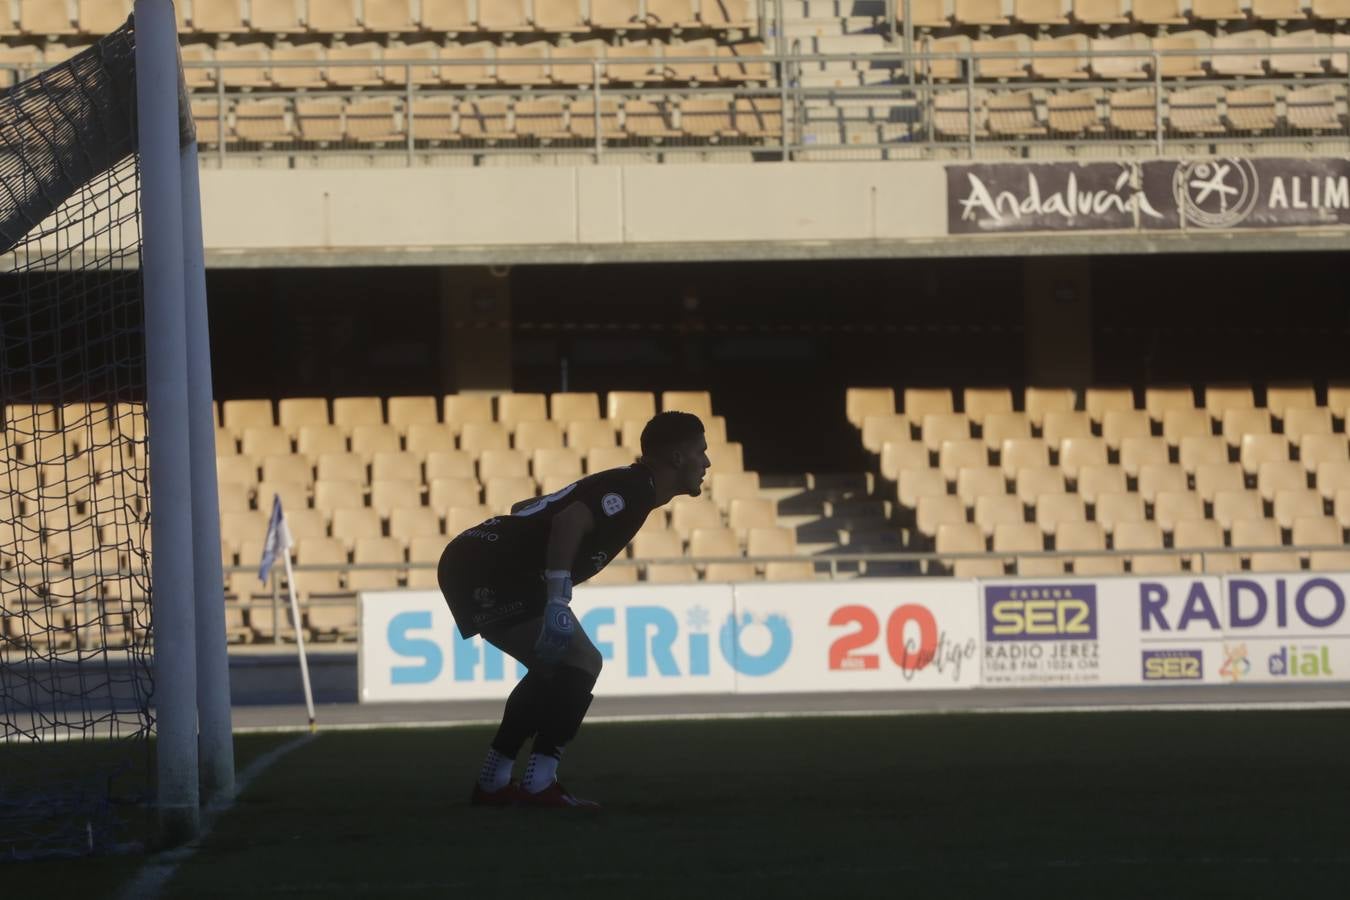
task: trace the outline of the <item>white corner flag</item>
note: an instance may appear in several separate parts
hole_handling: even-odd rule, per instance
[[[290,557],[292,542],[279,495],[274,494],[273,506],[260,562],[259,579],[265,583],[278,556],[283,560],[286,573],[292,622],[294,628],[310,730],[315,731],[316,719],[304,640],[301,615],[298,605],[295,580]]]

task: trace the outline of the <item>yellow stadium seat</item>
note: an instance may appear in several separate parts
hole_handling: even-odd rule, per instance
[[[982,441],[973,439],[943,440],[939,450],[939,468],[950,483],[956,481],[959,470],[963,468],[984,467],[988,462],[987,451]]]
[[[460,435],[465,425],[469,423],[489,424],[494,422],[492,396],[488,394],[448,394],[443,397],[443,422],[453,430],[456,436]]]
[[[586,453],[586,470],[588,474],[629,465],[635,461],[636,455],[630,448],[622,447],[600,447],[592,449]]]
[[[712,416],[712,405],[710,393],[705,391],[664,391],[661,396],[661,407],[663,411],[676,410],[689,412],[697,416],[705,421]]]
[[[965,440],[970,438],[970,430],[969,423],[963,413],[928,413],[921,418],[921,434],[924,445],[931,451],[938,451],[944,442],[955,440]]]
[[[542,486],[547,478],[562,479],[562,487],[582,477],[582,458],[576,450],[568,448],[542,448],[534,451],[531,457],[531,473],[537,482]]]
[[[1113,412],[1131,412],[1136,411],[1133,389],[1125,386],[1097,386],[1089,388],[1085,391],[1084,408],[1093,423],[1104,424],[1108,413]]]
[[[1072,388],[1050,387],[1028,387],[1025,392],[1024,398],[1027,415],[1033,425],[1038,428],[1042,427],[1047,412],[1072,412],[1076,407],[1076,394]]]
[[[1005,440],[1012,439],[1031,439],[1031,430],[1030,421],[1025,412],[987,412],[982,427],[982,435],[987,447],[992,450],[1000,450]]]
[[[992,536],[996,527],[1001,524],[1019,524],[1025,522],[1025,512],[1021,500],[1014,495],[986,495],[975,498],[973,511],[974,521],[987,536]]]
[[[936,535],[940,525],[966,523],[965,506],[957,496],[943,494],[920,497],[916,503],[915,520],[919,532],[931,538]]]
[[[1137,492],[1100,493],[1094,506],[1095,520],[1100,523],[1108,534],[1112,534],[1120,524],[1145,521],[1146,517],[1143,499]]]
[[[529,457],[524,451],[498,448],[485,450],[479,455],[478,466],[478,478],[486,484],[492,478],[516,478],[529,476]]]
[[[1056,550],[1085,551],[1106,550],[1105,535],[1099,523],[1094,522],[1063,523],[1057,530],[1055,538]],[[1073,556],[1070,561],[1075,575],[1082,576],[1104,576],[1124,573],[1124,559],[1118,556],[1094,556]]]
[[[460,433],[460,448],[476,455],[490,449],[510,449],[509,433],[503,424],[493,422],[465,422]]]
[[[1017,496],[1027,505],[1033,505],[1039,495],[1061,493],[1065,492],[1066,487],[1063,470],[1056,466],[1045,465],[1043,466],[1028,466],[1019,470],[1014,479]]]
[[[258,462],[253,457],[236,455],[227,457],[216,457],[217,480],[223,483],[240,483],[252,486],[259,480],[259,469]],[[7,489],[23,490],[20,485],[6,485]],[[31,471],[36,477],[36,470],[17,470],[20,471]],[[36,487],[35,481],[32,487]]]
[[[521,501],[534,498],[537,494],[534,480],[527,476],[513,476],[484,479],[484,490],[485,504],[496,514],[503,515],[509,513],[512,506]]]
[[[436,397],[428,396],[396,396],[388,398],[388,424],[396,428],[400,434],[406,436],[413,425],[435,426],[439,424]]]
[[[748,555],[754,557],[791,555],[796,553],[797,545],[795,533],[792,529],[775,525],[750,526],[746,535],[746,549]]]
[[[977,425],[982,426],[990,413],[1009,413],[1013,412],[1012,391],[1007,387],[990,388],[967,388],[963,393],[963,404],[966,416]]]
[[[388,518],[392,510],[398,508],[416,508],[422,506],[422,489],[420,481],[396,480],[371,480],[371,506],[383,518]]]
[[[1200,466],[1226,464],[1230,460],[1226,441],[1220,436],[1210,435],[1208,436],[1190,436],[1182,438],[1179,447],[1179,460],[1182,467],[1187,473],[1194,473]]]
[[[410,565],[407,577],[407,588],[412,589],[438,589],[437,565],[447,542],[444,536],[427,534],[422,536],[410,536],[407,542],[408,558]],[[429,566],[417,567],[418,563],[429,564]]]
[[[1086,522],[1086,513],[1082,499],[1079,495],[1071,493],[1043,493],[1035,498],[1035,521],[1045,534],[1052,534],[1062,522]]]
[[[1222,414],[1222,432],[1228,444],[1232,446],[1239,446],[1247,435],[1270,435],[1272,431],[1269,412],[1263,409],[1229,409]]]
[[[1187,491],[1189,487],[1187,476],[1181,466],[1173,464],[1164,465],[1146,465],[1141,467],[1138,479],[1138,491],[1148,503],[1154,503],[1157,493],[1162,491],[1175,492]]]
[[[928,469],[930,456],[928,449],[919,441],[897,441],[884,443],[881,450],[880,469],[883,476],[890,480],[898,480],[902,471]]]
[[[726,509],[731,501],[739,497],[757,497],[759,493],[759,477],[757,472],[741,472],[737,473],[725,472],[711,476],[711,494],[713,499],[721,509]]]
[[[513,437],[515,449],[526,454],[530,454],[539,449],[563,448],[563,434],[561,426],[557,422],[545,420],[521,421],[515,428]]]
[[[1148,465],[1166,465],[1169,461],[1169,451],[1165,439],[1158,437],[1151,438],[1123,438],[1120,449],[1120,459],[1122,467],[1129,477],[1138,477],[1142,468]]]
[[[1253,519],[1234,522],[1231,545],[1241,547],[1277,547],[1282,545],[1278,523],[1269,519]],[[1248,553],[1251,572],[1291,572],[1300,570],[1301,566],[1298,555],[1293,552]]]
[[[1262,464],[1272,462],[1286,462],[1290,456],[1287,441],[1282,435],[1266,434],[1247,434],[1242,436],[1240,443],[1239,460],[1245,472],[1249,474],[1257,472]]]
[[[269,425],[263,426],[247,427],[243,429],[241,439],[241,449],[243,454],[260,458],[266,456],[291,454],[292,450],[290,439],[285,429],[279,426]]]
[[[1311,489],[1289,489],[1275,491],[1273,501],[1274,518],[1282,528],[1290,529],[1297,519],[1307,517],[1320,518],[1324,513],[1322,496],[1316,491]]]
[[[1158,553],[1150,554],[1137,552],[1164,548],[1164,544],[1161,530],[1156,522],[1120,523],[1113,534],[1113,548],[1120,551],[1132,551],[1129,556],[1131,571],[1136,574],[1166,574],[1181,571],[1181,564],[1179,555]]]
[[[1077,491],[1089,504],[1095,504],[1098,496],[1104,494],[1125,492],[1127,488],[1125,474],[1119,465],[1102,463],[1083,465],[1077,472]]]
[[[261,459],[262,477],[263,481],[288,482],[295,483],[307,487],[313,483],[314,474],[306,457],[288,454],[277,456],[266,456]]]
[[[714,475],[721,472],[744,472],[743,451],[741,443],[731,442],[715,443],[709,442],[706,451],[710,461],[709,475]]]
[[[1146,438],[1151,436],[1151,424],[1148,411],[1131,409],[1107,409],[1102,414],[1102,435],[1109,447],[1118,451],[1123,440],[1127,438]]]
[[[380,452],[373,455],[371,469],[371,480],[401,480],[422,483],[422,471],[421,464],[416,454],[405,452]]]
[[[1059,464],[1070,479],[1076,479],[1081,467],[1089,465],[1105,465],[1108,459],[1107,445],[1104,438],[1089,436],[1063,437],[1059,445]]]
[[[388,564],[388,568],[368,569],[352,569],[346,578],[348,590],[354,592],[363,591],[396,590],[404,573],[404,549],[399,541],[391,537],[371,537],[358,539],[354,544],[353,564],[358,566]]]
[[[350,437],[352,453],[370,461],[376,454],[401,452],[402,448],[398,432],[393,426],[382,424],[359,424],[351,427]]]
[[[1007,493],[1006,479],[1001,468],[992,466],[961,467],[956,474],[956,492],[966,506],[974,506],[979,498],[985,496],[1000,496]]]
[[[366,425],[381,425],[385,423],[382,403],[379,397],[338,397],[333,400],[333,423],[340,426],[352,427]]]
[[[316,462],[320,456],[327,454],[345,454],[349,453],[347,434],[340,425],[303,425],[299,427],[297,439],[297,452]]]
[[[1300,407],[1307,408],[1317,407],[1315,390],[1311,384],[1290,383],[1269,385],[1266,390],[1266,408],[1278,419],[1283,419],[1287,409]]]
[[[497,421],[512,431],[516,431],[521,423],[544,421],[548,420],[546,395],[540,393],[508,393],[497,396]]]
[[[1226,530],[1232,529],[1234,522],[1246,519],[1256,519],[1264,517],[1264,509],[1261,497],[1255,490],[1228,490],[1226,491],[1217,491],[1212,502],[1214,519]]]
[[[360,457],[346,452],[334,454],[322,454],[317,459],[317,479],[324,481],[352,482],[363,485],[368,483],[366,462]]]
[[[475,478],[448,476],[432,479],[429,483],[429,503],[432,508],[439,511],[457,507],[468,507],[477,506],[481,501],[481,487]]]
[[[916,507],[919,498],[945,495],[947,491],[947,481],[938,469],[908,469],[900,471],[897,483],[897,498],[902,505],[909,508]]]
[[[1218,491],[1238,491],[1246,489],[1244,475],[1239,464],[1225,462],[1221,463],[1200,465],[1194,471],[1196,491],[1205,502],[1212,503]]]
[[[279,424],[287,429],[288,433],[298,439],[300,430],[305,425],[329,425],[329,418],[327,402],[324,398],[284,398],[279,401]]]
[[[903,412],[914,421],[922,422],[926,415],[952,413],[954,409],[952,390],[944,388],[906,388],[903,392]]]
[[[655,413],[655,398],[651,392],[611,391],[606,395],[606,415],[608,419],[619,422],[630,420],[640,420],[645,424]]]
[[[1223,532],[1218,522],[1211,520],[1186,520],[1178,523],[1173,536],[1174,547],[1179,548],[1207,550],[1224,547]],[[1240,558],[1234,554],[1218,552],[1204,552],[1186,555],[1182,560],[1189,565],[1191,572],[1202,572],[1206,574],[1221,574],[1238,571],[1241,567]]]
[[[1000,461],[1005,474],[1011,479],[1016,479],[1018,472],[1024,468],[1045,466],[1049,464],[1049,451],[1044,441],[1039,438],[1010,438],[1003,441],[1000,451]]]
[[[886,442],[906,442],[910,440],[911,428],[908,418],[902,414],[889,414],[887,415],[869,415],[864,418],[861,431],[862,442],[865,449],[872,453],[879,453]]]
[[[1342,488],[1350,488],[1350,458],[1342,457],[1331,459],[1325,459],[1317,464],[1316,473],[1316,485],[1323,497],[1329,500],[1333,499]]]
[[[1302,490],[1308,487],[1307,474],[1299,463],[1287,461],[1269,461],[1261,463],[1257,469],[1257,490],[1265,501],[1273,501],[1277,492],[1284,490]]]
[[[1153,500],[1154,518],[1164,532],[1172,533],[1178,522],[1204,519],[1204,506],[1199,494],[1189,491],[1182,490],[1178,491],[1159,491]]]
[[[728,525],[744,542],[752,528],[768,528],[777,526],[777,505],[775,501],[765,498],[751,498],[741,497],[730,502],[728,514]]]
[[[423,457],[434,451],[455,451],[455,439],[453,430],[449,426],[438,423],[412,423],[407,426],[405,440],[407,451]]]

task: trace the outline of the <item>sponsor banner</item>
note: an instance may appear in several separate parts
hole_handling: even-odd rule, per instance
[[[1226,619],[1220,578],[1214,577],[1189,578],[1179,576],[1145,579],[1119,579],[1104,581],[1101,589],[1108,602],[1118,602],[1132,609],[1136,617],[1137,651],[1139,662],[1138,681],[1144,684],[1222,683],[1222,644]]]
[[[1140,681],[1136,612],[1129,602],[1129,587],[1106,580],[1052,579],[1025,579],[1016,581],[980,583],[983,645],[980,682],[986,687],[1136,684]]]
[[[595,691],[609,696],[678,693],[731,693],[735,686],[735,627],[732,616],[732,592],[728,585],[695,585],[683,586],[579,586],[571,604],[579,622],[606,661]],[[393,701],[504,698],[524,672],[523,667],[481,638],[462,639],[439,591],[367,593],[360,595],[359,681],[361,701]]]
[[[1222,654],[1221,677],[1230,682],[1328,681],[1345,680],[1350,673],[1350,617],[1347,610],[1350,576],[1318,574],[1276,576],[1247,573],[1223,579],[1225,630],[1220,650]]]
[[[1120,230],[1216,230],[1350,225],[1350,158],[1258,158],[1226,157],[1195,160],[1155,160],[1140,162],[1075,162],[954,164],[947,166],[948,234]]]
[[[736,690],[741,693],[971,688],[979,684],[979,638],[978,588],[975,582],[950,579],[843,580],[830,583],[750,583],[735,585],[736,644],[738,656]]]

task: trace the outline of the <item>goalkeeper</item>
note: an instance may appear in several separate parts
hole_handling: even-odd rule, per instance
[[[602,656],[578,625],[569,608],[573,586],[593,576],[626,547],[652,510],[680,495],[698,496],[709,463],[703,425],[696,415],[671,411],[655,415],[642,430],[640,459],[630,466],[594,473],[554,493],[515,504],[508,516],[491,518],[457,536],[444,550],[438,567],[438,583],[463,637],[477,634],[526,666],[528,671],[508,697],[501,722],[470,798],[473,805],[563,807],[594,807],[598,804],[571,796],[555,777],[564,746],[575,737],[592,699],[592,689],[602,668]],[[533,748],[519,787],[510,781],[514,760],[527,739],[534,736]]]

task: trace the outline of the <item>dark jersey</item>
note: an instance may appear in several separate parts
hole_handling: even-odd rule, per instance
[[[628,545],[657,503],[651,471],[639,462],[626,467],[603,471],[586,477],[551,494],[518,504],[511,515],[492,517],[460,534],[451,542],[441,560],[438,580],[465,637],[489,625],[499,625],[541,610],[546,592],[543,574],[553,517],[576,501],[586,504],[594,519],[594,529],[583,538],[571,569],[574,584],[581,584],[601,570]]]

